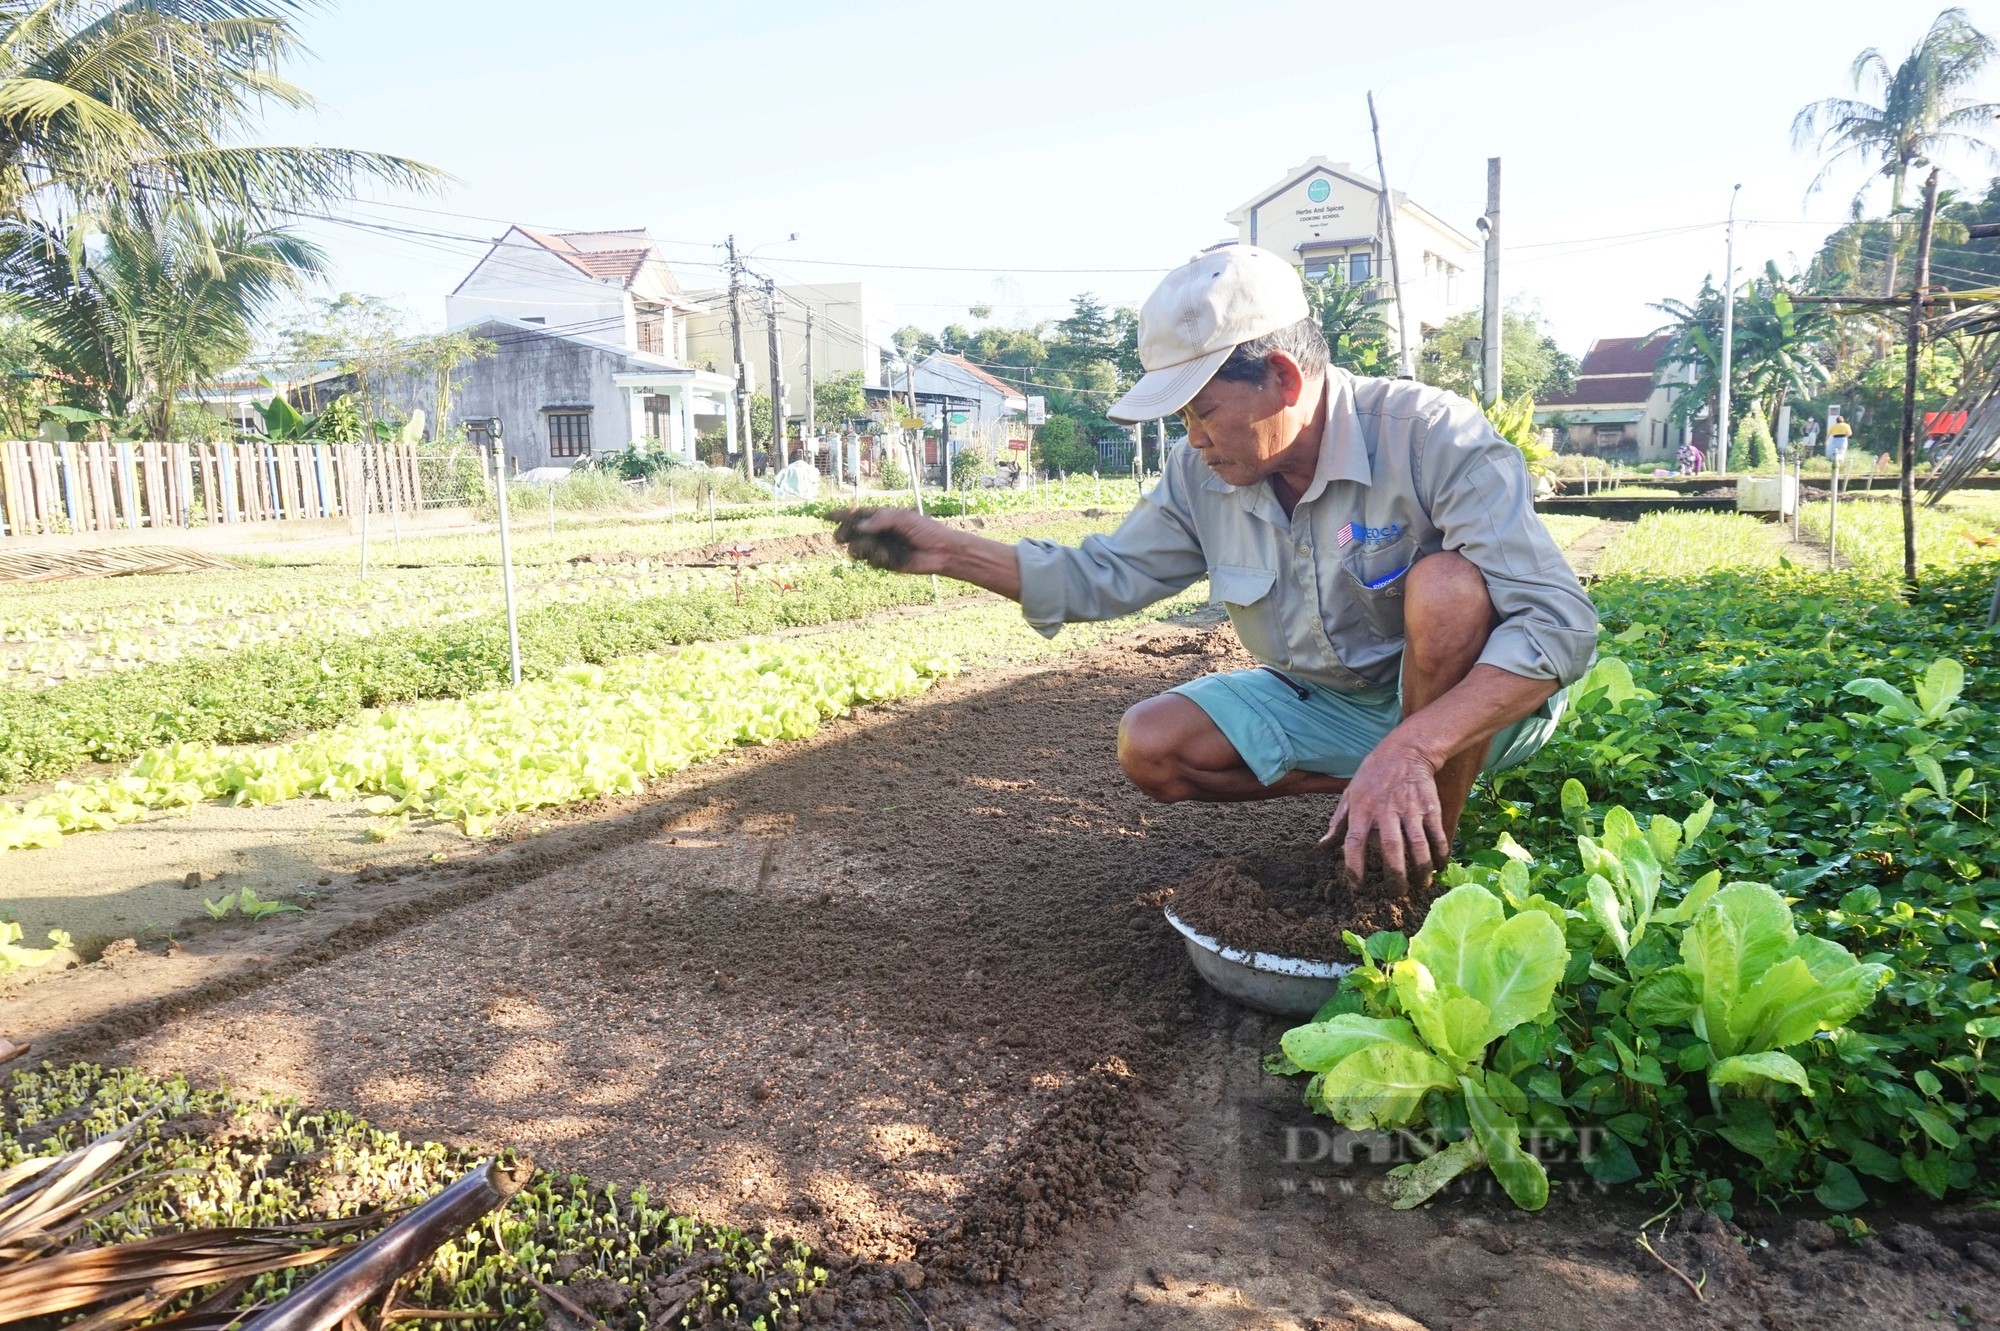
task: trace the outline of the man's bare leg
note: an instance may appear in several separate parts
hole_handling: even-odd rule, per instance
[[[1131,780],[1145,792],[1163,804],[1186,801],[1239,802],[1343,791],[1348,783],[1345,779],[1301,771],[1291,772],[1272,785],[1263,785],[1243,762],[1237,751],[1202,708],[1183,695],[1168,693],[1135,704],[1123,715],[1118,738],[1118,761]]]
[[[1407,719],[1461,683],[1477,663],[1499,618],[1478,567],[1456,552],[1442,552],[1420,560],[1408,573],[1405,588],[1405,651],[1402,680],[1403,714]],[[1435,776],[1445,835],[1455,838],[1457,825],[1486,755],[1492,736],[1483,736],[1440,766]]]

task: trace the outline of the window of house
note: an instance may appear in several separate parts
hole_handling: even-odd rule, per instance
[[[673,399],[667,395],[648,395],[644,400],[647,436],[669,446],[674,443],[671,433],[674,410]]]
[[[1348,259],[1348,280],[1350,284],[1361,285],[1368,282],[1372,275],[1372,255],[1366,252],[1349,254]]]
[[[590,413],[586,410],[573,411],[553,411],[546,414],[550,457],[559,458],[587,456],[590,451]]]
[[[1324,278],[1329,273],[1329,261],[1325,260],[1307,261],[1304,268],[1305,278],[1312,279]]]
[[[1594,443],[1597,450],[1601,451],[1618,447],[1624,441],[1624,428],[1618,425],[1598,425],[1594,432]]]
[[[642,307],[637,312],[636,320],[637,340],[637,350],[645,354],[665,355],[665,320],[664,311],[656,307]]]

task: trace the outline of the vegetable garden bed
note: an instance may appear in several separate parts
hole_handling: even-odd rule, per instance
[[[658,831],[594,858],[574,849],[535,876],[261,978],[54,1036],[53,1053],[89,1053],[353,1108],[390,1126],[458,1142],[517,1143],[560,1169],[647,1187],[675,1211],[856,1259],[844,1320],[870,1325],[1162,1327],[1266,1322],[1580,1327],[1984,1324],[2000,1312],[2000,1246],[1982,1201],[1996,1185],[1999,845],[1989,807],[2000,756],[2000,676],[1984,618],[1991,563],[1944,574],[1906,603],[1888,578],[1779,568],[1598,582],[1606,661],[1551,747],[1475,796],[1459,841],[1472,850],[1430,918],[1340,942],[1371,963],[1326,1021],[1408,1022],[1387,1041],[1428,1059],[1372,1120],[1438,1129],[1446,1185],[1408,1213],[1380,1205],[1398,1136],[1349,1135],[1258,1064],[1298,1024],[1249,1016],[1197,989],[1152,894],[1226,860],[1311,836],[1325,801],[1213,808],[1147,806],[1116,776],[1111,747],[1122,709],[1168,684],[1242,661],[1225,629],[1198,629],[1097,650],[1063,668],[944,681],[920,701],[688,779],[650,813]],[[1716,930],[1771,942],[1762,972],[1799,981],[1798,1022],[1729,1034],[1736,995],[1709,992]],[[95,974],[37,982],[0,1006],[0,1025],[23,1030],[48,996]],[[1488,985],[1485,962],[1517,955],[1538,978],[1522,1003]],[[1352,1054],[1292,1038],[1292,1064],[1332,1077]],[[1462,1044],[1404,963],[1421,963],[1451,1020],[1487,1012]],[[1867,998],[1815,1006],[1825,988]]]

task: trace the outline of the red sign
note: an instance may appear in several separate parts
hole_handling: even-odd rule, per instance
[[[1029,447],[1028,441],[1020,439],[1012,439],[1008,441],[1008,448],[1013,451],[1027,451]]]
[[[1968,413],[1964,411],[1954,412],[1929,412],[1925,414],[1924,426],[1926,435],[1932,436],[1955,435],[1964,429],[1968,418]]]

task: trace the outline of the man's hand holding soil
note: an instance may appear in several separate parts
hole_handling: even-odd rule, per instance
[[[1069,622],[1121,617],[1207,579],[1257,668],[1211,674],[1134,705],[1121,723],[1117,760],[1132,781],[1159,801],[1233,802],[1315,794],[1342,796],[1323,844],[1336,841],[1356,883],[1371,841],[1380,847],[1384,874],[1420,886],[1443,864],[1477,775],[1519,763],[1546,742],[1596,647],[1597,614],[1537,516],[1522,457],[1466,399],[1415,382],[1360,378],[1333,367],[1295,270],[1276,253],[1233,244],[1208,251],[1168,276],[1140,313],[1139,356],[1147,372],[1109,414],[1124,422],[1180,417],[1187,447],[1168,450],[1159,480],[1115,532],[1071,547],[1032,538],[1010,548],[897,508],[836,513],[837,535],[859,559],[903,572],[945,574],[1020,601],[1027,622],[1049,636]]]
[[[1016,601],[1021,598],[1019,568],[1014,547],[967,533],[920,514],[913,509],[898,507],[852,507],[828,511],[826,518],[836,523],[833,536],[855,558],[880,569],[911,574],[937,574],[968,582]]]

